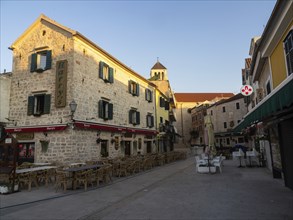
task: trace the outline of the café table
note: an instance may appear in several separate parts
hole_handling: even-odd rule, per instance
[[[103,164],[96,164],[94,165],[88,165],[76,167],[71,167],[63,170],[63,171],[68,172],[72,174],[72,188],[75,189],[76,189],[76,182],[75,177],[77,172],[82,171],[94,169],[98,169],[104,166]]]
[[[40,167],[35,167],[20,169],[16,169],[16,173],[19,174],[28,172],[41,171],[51,169],[55,169],[58,167],[54,166],[38,166]]]
[[[240,163],[238,167],[241,168],[245,166],[242,166],[242,162],[241,164],[242,158],[244,158],[244,153],[240,148],[239,151],[235,151],[232,153],[233,157],[234,158],[238,158],[239,159],[239,163]]]
[[[252,167],[252,160],[256,159],[259,154],[257,151],[253,150],[251,151],[247,151],[246,154],[247,158],[248,156],[249,162],[249,167]]]
[[[47,187],[49,180],[51,176],[51,173],[47,171],[58,168],[56,167],[58,166],[38,166],[40,167],[35,167],[20,169],[16,169],[15,173],[21,176],[26,175],[28,174],[26,173],[30,173],[28,175],[30,176],[24,178],[31,178],[30,182],[31,181],[34,181],[36,186],[38,187],[38,180],[44,180]],[[29,185],[29,192],[31,187]]]
[[[72,162],[74,163],[70,163],[69,165],[70,167],[74,167],[83,166],[87,164],[83,162]]]
[[[51,164],[52,163],[44,162],[38,162],[40,163],[35,162],[34,164],[33,162],[33,166],[50,166]]]

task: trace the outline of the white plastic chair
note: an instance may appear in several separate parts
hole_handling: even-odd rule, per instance
[[[199,156],[195,156],[196,171],[197,173],[198,171],[198,167],[201,165],[207,165],[207,161],[202,159],[201,160]]]
[[[222,173],[222,169],[223,161],[222,155],[220,155],[220,156],[215,158],[212,160],[212,164],[217,168],[215,169],[219,168],[220,173]]]

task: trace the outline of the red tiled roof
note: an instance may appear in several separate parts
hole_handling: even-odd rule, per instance
[[[177,102],[203,102],[207,100],[209,101],[214,99],[217,97],[231,97],[235,95],[232,93],[174,93],[175,98]]]
[[[156,63],[151,69],[166,69],[166,67],[164,67],[158,60]]]

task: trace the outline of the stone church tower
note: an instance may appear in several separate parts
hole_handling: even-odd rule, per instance
[[[168,98],[172,98],[172,93],[170,85],[168,78],[167,68],[164,66],[157,60],[157,61],[153,67],[151,68],[150,75],[151,78],[148,80],[152,81],[152,83],[156,84],[161,92],[165,94]]]

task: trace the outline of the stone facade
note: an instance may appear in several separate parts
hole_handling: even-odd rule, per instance
[[[38,162],[49,161],[76,161],[97,160],[101,158],[102,149],[112,158],[126,154],[142,154],[156,152],[155,139],[156,133],[156,126],[147,126],[146,118],[148,114],[156,115],[156,100],[155,92],[156,86],[129,68],[98,46],[77,32],[61,25],[43,15],[41,15],[14,43],[11,47],[13,51],[13,73],[11,87],[10,117],[18,122],[17,127],[7,126],[7,130],[17,137],[17,133],[29,132],[31,139],[19,140],[22,145],[28,144],[34,152],[34,161]],[[56,102],[59,95],[56,86],[60,62],[67,63],[65,71],[68,75],[62,85],[66,92],[63,96],[66,104],[60,107]],[[42,51],[50,51],[51,67],[41,71],[32,71],[33,59],[33,54],[44,55]],[[46,95],[51,98],[47,107],[49,112],[39,115],[28,113],[37,109],[36,103],[43,103],[35,101],[35,106],[30,106],[30,97],[44,96],[46,109]],[[101,61],[113,70],[113,82],[110,83],[99,77]],[[102,118],[100,114],[101,106],[99,104],[101,100],[113,105],[112,118]],[[130,109],[140,113],[140,120],[135,123],[130,123]],[[77,103],[77,108],[73,116],[68,105],[73,100]],[[129,81],[133,82],[137,89],[135,94],[129,93]],[[39,140],[49,140],[49,148],[44,151]],[[153,97],[151,102],[147,101],[145,95],[146,88],[150,90]],[[46,53],[46,62],[50,59]],[[108,108],[104,111],[110,112]]]
[[[10,96],[11,78],[11,73],[3,73],[1,74],[0,75],[0,104],[1,102],[0,111],[0,124],[4,124],[8,122],[6,118],[10,117],[9,116],[9,106]]]
[[[207,115],[210,115],[214,130],[216,142],[216,146],[220,147],[221,146],[226,146],[231,147],[236,143],[243,142],[243,136],[239,135],[232,138],[233,129],[239,124],[243,117],[247,112],[247,108],[244,102],[244,98],[241,94],[237,94],[229,99],[220,101],[211,106],[207,110]]]

